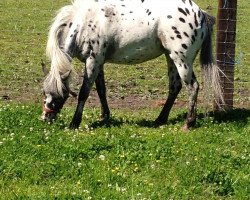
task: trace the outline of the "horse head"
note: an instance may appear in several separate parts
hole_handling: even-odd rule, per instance
[[[56,118],[57,114],[59,113],[70,94],[74,97],[77,97],[77,94],[69,89],[69,85],[68,81],[71,71],[69,71],[65,73],[60,75],[60,80],[55,79],[46,67],[44,63],[42,61],[42,67],[44,74],[45,72],[46,77],[44,81],[43,88],[44,97],[43,107],[42,120],[50,122],[53,122]],[[61,91],[57,89],[60,87]]]

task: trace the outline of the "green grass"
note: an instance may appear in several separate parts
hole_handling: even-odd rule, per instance
[[[236,110],[229,112],[229,117],[222,119],[204,118],[200,115],[196,128],[187,134],[180,131],[183,123],[183,110],[178,110],[170,116],[169,125],[158,128],[150,128],[151,120],[157,115],[158,111],[148,110],[122,112],[115,110],[109,127],[101,127],[95,123],[98,119],[98,110],[87,110],[84,115],[83,122],[79,131],[70,131],[67,127],[73,113],[71,108],[66,108],[57,122],[53,124],[42,123],[38,118],[40,114],[40,106],[20,105],[0,105],[0,128],[1,132],[0,145],[0,199],[91,199],[142,199],[248,199],[250,193],[249,170],[249,150],[250,114],[248,110]]]
[[[52,124],[43,123],[39,119],[41,112],[43,74],[40,63],[41,59],[46,60],[44,55],[49,25],[57,9],[69,2],[68,0],[54,1],[0,0],[1,29],[0,48],[1,53],[0,60],[0,97],[6,95],[10,100],[0,100],[0,199],[92,199],[176,199],[249,199],[250,195],[249,168],[249,136],[250,128],[249,69],[250,63],[249,30],[250,22],[248,12],[250,8],[248,0],[238,0],[239,7],[238,14],[236,59],[241,61],[235,68],[235,106],[248,109],[235,109],[223,116],[219,116],[204,118],[199,104],[199,115],[196,127],[187,134],[181,131],[185,116],[186,109],[175,107],[171,113],[169,123],[159,128],[151,128],[152,123],[159,113],[161,108],[147,104],[136,112],[133,108],[119,109],[111,109],[112,115],[110,127],[103,127],[98,124],[99,109],[86,109],[81,127],[78,131],[71,131],[67,128],[73,115],[74,108],[70,103],[66,105],[56,123]],[[154,60],[135,66],[120,66],[107,64],[105,69],[109,100],[116,100],[122,98],[126,99],[135,96],[139,102],[144,99],[155,101],[165,98],[167,89],[165,58],[161,57]],[[216,16],[217,0],[196,1],[205,10],[208,4],[214,8],[210,12]],[[76,61],[75,68],[81,74],[82,64]],[[186,100],[186,92],[180,93],[179,100]],[[200,70],[196,59],[194,67],[198,74]],[[74,85],[75,89],[79,87]]]

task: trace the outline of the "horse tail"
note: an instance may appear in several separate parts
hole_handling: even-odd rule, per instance
[[[215,17],[214,17],[210,15],[205,12],[203,12],[204,17],[207,30],[206,37],[205,35],[204,40],[201,49],[200,57],[200,61],[202,66],[204,85],[204,94],[209,96],[205,97],[207,100],[211,100],[211,95],[220,109],[220,105],[225,103],[224,102],[223,91],[220,82],[220,73],[221,71],[216,64],[215,65],[213,61],[212,44],[212,34],[213,26],[215,23]]]
[[[49,84],[55,86],[59,95],[63,97],[63,89],[64,85],[62,82],[61,75],[67,74],[68,73],[69,74],[72,69],[71,62],[71,57],[63,50],[63,46],[59,46],[63,44],[64,37],[64,32],[69,22],[72,18],[73,13],[71,5],[63,7],[61,10],[60,9],[52,24],[49,32],[46,53],[51,62],[51,67],[49,77],[48,75],[49,80]]]

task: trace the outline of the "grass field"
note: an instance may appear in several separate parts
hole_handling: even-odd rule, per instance
[[[62,111],[56,123],[48,124],[38,120],[41,114],[42,88],[43,75],[40,63],[41,59],[46,60],[44,53],[46,44],[48,28],[56,10],[70,1],[67,0],[53,1],[1,0],[0,4],[1,24],[0,51],[0,81],[0,199],[99,199],[139,199],[202,199],[250,199],[250,156],[249,152],[250,112],[249,86],[250,60],[249,34],[250,18],[249,13],[250,7],[247,0],[238,0],[237,48],[236,59],[238,63],[235,67],[235,108],[223,116],[217,114],[210,117],[204,117],[204,111],[199,103],[197,126],[187,134],[182,132],[181,128],[184,122],[186,109],[185,105],[186,97],[185,90],[180,95],[167,125],[157,128],[152,128],[152,123],[160,111],[160,106],[156,106],[157,102],[165,98],[166,94],[166,72],[165,59],[161,57],[149,62],[133,67],[112,65],[108,64],[105,68],[109,99],[112,109],[112,116],[110,126],[100,126],[98,122],[99,110],[96,106],[95,92],[93,93],[83,117],[81,128],[77,131],[71,131],[67,128],[74,111],[75,100],[71,98]],[[212,12],[216,16],[217,1],[212,0],[200,1],[195,1],[205,10],[209,4]],[[82,67],[80,63],[76,61],[75,66],[76,71],[81,73]],[[194,68],[199,75],[199,68],[197,60]],[[72,86],[76,89],[80,87],[76,83]],[[202,92],[198,99],[203,100]],[[137,75],[137,79],[132,78]]]
[[[224,120],[209,118],[199,118],[197,127],[188,134],[181,132],[183,110],[178,110],[171,116],[169,125],[154,129],[150,127],[152,116],[156,116],[157,112],[152,110],[144,110],[136,112],[129,111],[125,112],[115,111],[112,118],[112,123],[110,127],[100,127],[95,123],[98,119],[98,112],[91,110],[85,112],[82,126],[79,131],[71,131],[66,128],[71,118],[72,108],[65,109],[57,123],[51,125],[43,123],[38,119],[40,112],[39,106],[4,105],[0,107],[0,126],[1,130],[0,149],[0,199],[206,199],[249,199],[250,190],[249,175],[249,165],[250,159],[249,154],[250,110],[233,110]]]

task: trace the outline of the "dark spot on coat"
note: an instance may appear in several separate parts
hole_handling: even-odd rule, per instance
[[[188,15],[190,15],[190,13],[188,9],[186,7],[185,10]]]
[[[184,23],[185,23],[185,19],[183,18],[179,18],[180,21]]]
[[[176,30],[178,29],[174,26],[172,26],[173,31],[174,30]]]
[[[201,16],[201,11],[199,9],[198,14],[199,19]]]
[[[185,32],[183,32],[184,35],[189,38],[189,35]]]
[[[181,33],[177,30],[173,31],[177,34],[179,34]]]
[[[193,4],[191,0],[189,0],[190,5],[193,6]]]
[[[196,38],[198,34],[198,33],[196,29],[194,30],[195,36]]]
[[[178,8],[179,12],[180,12],[186,16],[187,16],[187,14],[182,8]]]
[[[185,50],[186,49],[188,48],[186,44],[182,44],[182,46]]]
[[[193,27],[192,23],[189,23],[190,28],[193,29]]]
[[[192,41],[195,42],[195,37],[196,36],[192,35]]]
[[[195,26],[198,27],[198,24],[196,12],[194,15],[195,21]]]
[[[177,38],[182,39],[182,36],[181,35],[177,35]]]

